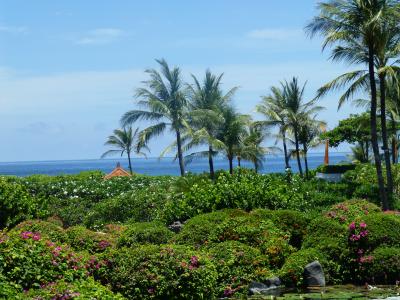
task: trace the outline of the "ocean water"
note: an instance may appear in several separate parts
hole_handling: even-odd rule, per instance
[[[128,169],[128,164],[127,159],[122,158],[118,159],[109,159],[50,161],[20,162],[6,162],[0,163],[0,175],[5,175],[26,176],[36,174],[58,175],[63,174],[75,174],[83,171],[98,170],[108,173],[112,171],[119,161],[124,168]],[[150,175],[179,175],[179,168],[178,163],[171,158],[165,158],[161,159],[155,158],[136,158],[131,161],[135,173]],[[270,173],[283,172],[285,168],[283,156],[279,155],[273,156],[267,156],[261,173]],[[209,169],[207,159],[199,159],[189,164],[186,168],[187,172],[198,173],[207,172]],[[310,169],[315,168],[323,163],[323,153],[313,153],[309,155],[308,161]],[[347,153],[332,153],[330,156],[330,164],[335,164],[341,162],[348,161]],[[216,158],[214,162],[216,170],[229,168],[227,159],[221,158]],[[297,163],[294,159],[290,162],[293,172],[298,172]],[[250,163],[246,162],[242,162],[242,167],[253,167]],[[233,166],[237,166],[236,160]]]

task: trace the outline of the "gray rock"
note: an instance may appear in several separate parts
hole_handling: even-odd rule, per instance
[[[281,280],[277,277],[273,277],[275,278],[268,279],[267,278],[266,283],[252,282],[249,286],[249,295],[256,295],[267,294],[269,295],[275,291],[280,288]]]
[[[304,273],[305,282],[306,286],[313,287],[324,287],[325,285],[325,277],[323,269],[321,265],[318,261],[315,261],[305,266]]]
[[[175,221],[177,222],[173,222],[170,226],[169,224],[168,228],[176,233],[179,233],[182,229],[184,225],[179,221]]]

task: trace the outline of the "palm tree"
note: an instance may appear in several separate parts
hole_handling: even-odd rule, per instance
[[[224,95],[221,89],[221,81],[223,74],[215,76],[207,69],[202,85],[199,81],[193,74],[192,76],[194,83],[188,86],[189,92],[189,112],[188,121],[192,131],[194,131],[190,142],[186,145],[185,149],[189,149],[200,144],[207,144],[208,148],[207,154],[209,163],[210,175],[211,179],[214,179],[214,167],[213,158],[217,153],[214,148],[216,143],[219,149],[221,144],[215,137],[224,121],[222,111],[224,106],[228,104],[237,89],[237,87],[232,88]],[[203,151],[190,154],[189,159],[198,156],[202,156],[207,153]]]
[[[131,153],[133,152],[136,154],[146,156],[141,150],[144,148],[148,150],[148,148],[139,142],[139,131],[138,127],[133,133],[132,127],[129,127],[121,129],[117,129],[113,131],[114,134],[109,136],[105,144],[113,147],[117,149],[112,149],[105,152],[101,157],[102,158],[115,154],[120,154],[121,158],[126,152],[128,158],[129,168],[131,174],[133,174],[132,166],[131,161]]]
[[[223,143],[223,150],[229,162],[229,168],[230,174],[233,174],[233,161],[237,153],[237,149],[246,133],[246,124],[248,124],[250,117],[246,115],[241,114],[236,111],[233,106],[224,106],[222,112],[224,120],[219,129],[216,138]]]
[[[280,87],[271,87],[271,94],[267,96],[263,96],[261,103],[256,106],[256,111],[264,116],[266,120],[262,121],[258,121],[258,123],[265,127],[274,126],[279,126],[279,136],[281,137],[283,145],[285,164],[286,169],[290,168],[288,151],[287,148],[287,140],[286,136],[288,128],[288,121],[285,112],[286,101],[285,100],[283,92],[284,88],[282,83]]]
[[[306,117],[302,120],[300,122],[299,142],[303,145],[303,156],[305,165],[306,177],[307,178],[309,177],[308,158],[307,156],[309,149],[319,146],[323,141],[319,138],[323,131],[326,126],[326,122],[317,120],[315,116],[311,118],[308,116],[304,116]]]
[[[137,104],[145,109],[143,110],[132,110],[127,112],[122,116],[121,121],[123,126],[134,123],[139,120],[144,120],[156,122],[156,124],[149,127],[140,132],[141,142],[145,145],[153,138],[163,133],[168,126],[176,134],[177,153],[181,176],[185,176],[181,137],[182,131],[185,125],[185,120],[187,105],[187,101],[182,86],[181,73],[178,67],[170,69],[165,59],[157,60],[161,68],[161,73],[154,69],[149,69],[145,71],[150,75],[150,80],[144,82],[147,88],[141,88],[137,89],[136,96],[139,100]]]
[[[314,115],[319,111],[324,108],[320,106],[315,106],[315,99],[304,103],[304,93],[306,82],[302,87],[300,86],[297,78],[293,76],[293,79],[289,82],[285,81],[283,90],[283,94],[285,101],[285,108],[284,113],[287,118],[287,124],[293,132],[295,146],[296,156],[297,161],[299,170],[301,176],[303,176],[303,172],[301,163],[300,158],[300,141],[299,137],[301,129],[302,121],[309,118]]]
[[[248,132],[244,137],[237,150],[237,154],[239,165],[240,167],[240,160],[243,159],[252,162],[254,166],[256,172],[262,168],[265,160],[265,155],[273,153],[279,150],[281,150],[276,147],[266,147],[262,146],[262,144],[268,135],[264,128],[260,126],[258,122],[251,122],[248,126]]]
[[[380,39],[387,28],[387,24],[396,24],[398,21],[399,3],[395,0],[329,0],[331,1],[320,3],[318,7],[320,14],[306,27],[312,36],[319,33],[325,38],[323,45],[323,49],[328,46],[334,46],[333,54],[332,58],[346,60],[352,63],[363,63],[367,62],[368,70],[368,77],[371,100],[371,139],[374,155],[380,193],[383,209],[387,210],[389,206],[387,195],[385,190],[378,142],[377,127],[377,98],[376,61],[382,50]],[[347,50],[352,48],[356,43],[360,49],[365,49],[365,55],[361,61],[359,56],[354,56]],[[349,78],[347,82],[357,79],[352,85],[353,88],[348,90],[352,93],[359,88],[354,83],[358,83],[362,80],[358,71]],[[380,109],[385,110],[383,97],[383,102]]]
[[[387,111],[390,121],[390,131],[392,139],[391,144],[392,163],[394,164],[398,162],[398,149],[397,130],[400,119],[400,78],[388,81],[386,93],[387,97]]]

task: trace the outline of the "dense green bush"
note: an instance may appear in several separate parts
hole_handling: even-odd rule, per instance
[[[323,254],[317,250],[312,248],[311,248],[301,250],[290,255],[286,260],[283,266],[279,272],[279,276],[285,285],[290,286],[294,285],[296,286],[300,286],[304,285],[304,269],[306,265],[314,261],[319,261],[323,267],[326,274],[327,274],[327,262]]]
[[[102,252],[108,248],[115,244],[115,242],[112,236],[108,234],[101,232],[96,232],[89,230],[82,226],[73,226],[65,230],[67,238],[67,243],[73,248],[79,251],[84,250],[89,252],[93,254]]]
[[[379,247],[372,252],[368,257],[364,257],[363,264],[363,273],[365,279],[372,283],[385,284],[394,284],[400,280],[400,247]]]
[[[10,182],[4,178],[0,176],[0,229],[6,227],[10,227],[28,218],[44,216],[47,214],[46,206],[46,202],[41,198],[31,196],[25,188],[25,187],[17,183]]]
[[[369,249],[373,249],[377,247],[385,245],[388,246],[393,246],[400,247],[400,220],[397,216],[389,215],[382,213],[377,214],[371,214],[366,216],[362,218],[366,225],[366,229],[368,232],[368,239],[367,244]]]
[[[245,215],[246,213],[240,210],[222,210],[220,211],[199,215],[190,219],[185,223],[183,228],[179,234],[175,237],[174,241],[179,244],[183,244],[192,245],[198,247],[204,244],[208,243],[212,233],[215,230],[216,226],[225,221],[228,217],[238,215]]]
[[[118,246],[121,247],[126,246],[131,247],[140,244],[164,244],[168,242],[175,234],[161,223],[157,222],[148,222],[146,223],[135,223],[127,226],[126,230],[123,232],[118,240]]]
[[[110,283],[114,291],[119,292],[129,299],[213,299],[216,293],[217,283],[217,273],[214,266],[206,256],[198,252],[195,252],[184,246],[163,245],[165,246],[147,245],[134,248],[123,248],[108,253],[103,256],[110,260],[110,267],[102,273],[102,280]]]
[[[66,299],[85,300],[89,299],[108,300],[121,300],[126,299],[122,295],[111,292],[109,289],[89,277],[88,279],[72,282],[67,282],[63,280],[44,286],[40,289],[32,289],[27,292],[16,294],[12,294],[6,295],[11,299],[29,299],[36,300],[43,299],[62,300]]]
[[[257,209],[253,211],[250,214],[259,216],[259,217],[271,220],[280,230],[289,232],[290,236],[289,244],[297,248],[301,248],[302,243],[304,235],[306,234],[308,225],[311,220],[307,214],[301,212],[290,210],[273,210]]]
[[[228,241],[216,244],[213,244],[207,249],[215,266],[216,266],[218,274],[218,296],[229,296],[240,293],[247,292],[247,285],[252,281],[262,282],[269,278],[273,277],[273,272],[270,270],[269,259],[257,249],[236,241]]]
[[[381,212],[380,208],[372,203],[365,200],[350,200],[335,205],[330,208],[326,214],[326,216],[332,219],[339,221],[340,223],[347,224],[358,218],[361,218],[369,214],[374,213]]]
[[[317,167],[316,171],[321,173],[338,174],[342,174],[348,171],[354,170],[357,167],[355,166],[357,165],[345,163],[347,164],[328,165],[322,165],[318,167]]]
[[[53,242],[63,243],[67,243],[67,236],[63,228],[53,223],[45,221],[39,220],[29,220],[21,223],[15,226],[14,231],[27,232],[35,232],[40,233],[41,237],[49,240]]]

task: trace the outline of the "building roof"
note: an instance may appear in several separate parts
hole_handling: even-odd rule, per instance
[[[121,167],[120,163],[117,163],[117,165],[115,169],[110,173],[103,178],[105,179],[109,179],[115,177],[125,177],[130,176],[132,175]]]

